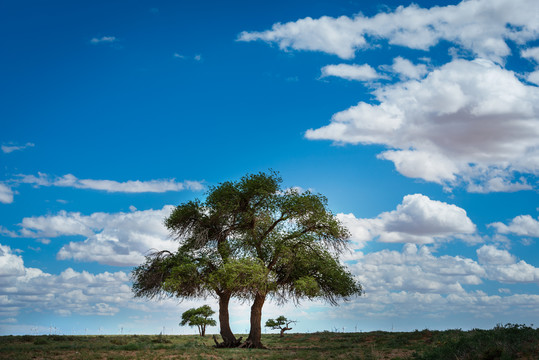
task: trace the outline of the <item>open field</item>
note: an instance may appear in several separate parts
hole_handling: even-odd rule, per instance
[[[131,359],[337,359],[539,359],[539,330],[526,326],[509,324],[489,330],[462,330],[398,332],[337,333],[326,332],[306,334],[288,334],[282,339],[276,334],[265,334],[262,339],[268,349],[214,349],[211,336],[202,337],[191,335],[173,336],[149,335],[96,336],[62,336],[58,335],[32,336],[0,336],[0,359],[108,359],[112,360]]]

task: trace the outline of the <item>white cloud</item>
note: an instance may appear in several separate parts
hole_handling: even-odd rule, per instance
[[[491,245],[483,245],[477,252],[479,263],[483,265],[486,270],[488,279],[506,283],[539,283],[539,269],[527,263],[523,260],[517,261],[516,257],[505,250],[501,250]]]
[[[377,319],[377,323],[384,319],[394,321],[396,330],[409,331],[419,324],[435,324],[431,328],[447,329],[447,323],[453,324],[461,328],[475,329],[478,323],[482,323],[486,327],[491,327],[500,322],[513,322],[517,320],[525,324],[532,317],[539,316],[539,295],[529,294],[515,294],[507,296],[497,295],[491,295],[479,290],[466,292],[462,291],[447,294],[423,293],[412,291],[403,291],[395,292],[386,290],[378,293],[369,294],[349,304],[345,304],[338,310],[328,309],[328,316],[332,315],[341,317],[345,314],[361,314],[361,319],[363,323],[370,318]]]
[[[104,36],[100,38],[95,38],[95,37],[90,40],[90,43],[95,44],[113,43],[118,41],[116,37],[112,36]]]
[[[3,183],[0,182],[0,203],[9,204],[13,202],[13,193],[12,189]]]
[[[344,16],[337,19],[325,16],[316,20],[309,17],[297,21],[284,24],[277,23],[273,25],[272,30],[261,32],[242,32],[237,39],[240,41],[251,41],[260,40],[278,43],[280,48],[284,50],[291,48],[298,50],[308,50],[323,51],[328,53],[335,54],[344,59],[349,59],[353,57],[356,49],[367,46],[367,42],[361,34],[361,29],[358,29],[354,20]]]
[[[539,149],[536,144],[539,133],[539,88],[521,83],[514,73],[485,60],[468,61],[455,60],[431,72],[423,81],[412,80],[382,87],[373,91],[380,105],[373,105],[362,102],[355,106],[334,115],[330,124],[318,129],[311,129],[306,132],[307,139],[326,139],[341,143],[362,144],[382,144],[392,149],[378,155],[382,158],[393,161],[398,171],[407,177],[419,178],[453,187],[461,182],[469,185],[468,190],[476,192],[503,191],[514,191],[532,188],[525,180],[513,178],[515,172],[539,175]]]
[[[414,64],[410,61],[401,57],[395,58],[391,67],[392,71],[400,75],[402,79],[419,79],[426,75],[428,71],[426,65],[422,64]]]
[[[170,191],[177,191],[188,190],[199,191],[205,187],[201,182],[195,181],[191,181],[177,182],[173,179],[144,181],[132,180],[120,182],[109,180],[79,179],[72,174],[68,174],[61,177],[52,177],[39,172],[37,177],[33,175],[20,175],[18,182],[42,186],[72,187],[79,189],[88,189],[105,191],[110,192],[139,193],[149,192],[156,193],[160,193]]]
[[[376,72],[377,71],[367,64],[361,65],[357,65],[339,64],[337,65],[330,65],[324,66],[321,70],[321,78],[325,77],[332,76],[343,78],[349,80],[364,81],[368,81],[376,79],[383,77]]]
[[[93,234],[93,229],[100,229],[102,225],[99,220],[104,218],[108,215],[104,213],[95,213],[90,216],[84,216],[79,213],[68,213],[64,211],[60,211],[57,215],[52,215],[33,217],[28,217],[23,219],[20,225],[22,227],[21,236],[35,238],[46,237],[70,236],[74,235],[89,236]]]
[[[347,59],[353,58],[357,50],[368,48],[380,39],[387,39],[389,43],[416,49],[426,50],[443,40],[452,42],[480,57],[484,57],[500,62],[511,52],[505,40],[509,39],[521,44],[538,36],[539,26],[535,15],[539,10],[539,4],[534,0],[471,0],[462,2],[455,6],[435,7],[424,9],[413,4],[407,7],[398,7],[394,12],[380,13],[372,17],[367,17],[361,14],[356,15],[352,18],[345,16],[335,18],[324,16],[318,19],[306,18],[283,24],[275,23],[270,30],[259,32],[243,32],[238,36],[238,41],[254,41],[259,40],[278,44],[281,49],[321,51]]]
[[[77,235],[86,237],[85,241],[75,242],[70,242],[62,247],[57,255],[58,260],[73,259],[79,261],[95,261],[103,264],[121,266],[133,266],[142,263],[147,252],[152,249],[163,250],[175,250],[178,246],[177,242],[171,239],[168,232],[163,223],[164,219],[169,216],[173,208],[172,206],[166,206],[159,210],[132,211],[128,213],[94,213],[88,216],[62,211],[55,215],[24,218],[21,224],[20,237],[46,238]]]
[[[447,256],[435,257],[425,245],[419,248],[414,244],[405,244],[402,252],[396,251],[384,250],[367,254],[357,253],[356,257],[357,263],[350,266],[353,274],[356,274],[363,285],[367,293],[378,293],[388,291],[400,291],[443,294],[463,292],[462,284],[477,285],[482,282],[481,278],[486,275],[485,270],[475,261],[457,256]]]
[[[538,85],[539,85],[539,70],[532,72],[527,75],[527,80],[532,83]]]
[[[458,172],[457,166],[448,158],[440,154],[425,151],[411,150],[402,150],[396,151],[390,150],[382,153],[377,156],[380,159],[389,160],[393,162],[398,172],[407,177],[418,178],[437,183],[454,182],[456,178],[455,174]]]
[[[380,40],[385,39],[391,44],[426,50],[442,41],[453,42],[452,53],[474,54],[477,58],[473,62],[455,58],[449,63],[430,72],[424,64],[415,64],[401,57],[394,58],[393,65],[381,68],[398,74],[402,81],[389,85],[381,85],[372,94],[377,98],[371,103],[362,102],[334,115],[329,125],[316,129],[307,129],[306,138],[331,140],[340,143],[385,145],[389,149],[378,157],[393,161],[397,170],[406,176],[442,184],[446,190],[463,184],[469,192],[508,192],[531,189],[536,185],[530,184],[521,175],[531,174],[535,176],[539,174],[539,149],[536,144],[539,136],[539,87],[524,84],[516,74],[500,66],[511,51],[506,41],[512,41],[521,46],[539,37],[539,25],[534,14],[539,11],[539,2],[532,0],[468,0],[455,5],[425,9],[412,5],[370,17],[359,14],[351,18],[344,16],[334,18],[325,16],[318,19],[307,18],[285,24],[277,23],[270,30],[259,32],[242,32],[237,40],[244,41],[261,40],[278,44],[281,49],[312,50],[335,54],[342,58],[351,59],[357,50],[377,47]],[[338,76],[350,79],[374,79],[374,70],[367,63],[361,67],[341,64],[325,66],[322,70],[322,76]],[[539,57],[538,47],[523,50],[520,55],[535,60]],[[528,82],[539,84],[539,71],[534,71],[526,75]]]
[[[535,47],[533,48],[528,48],[521,51],[521,55],[522,57],[534,60],[535,62],[539,64],[539,47]]]
[[[515,263],[516,258],[512,255],[506,250],[502,250],[498,249],[494,246],[490,245],[485,245],[477,250],[477,254],[479,263],[483,264],[494,265],[506,265]]]
[[[356,249],[362,248],[366,242],[377,238],[379,242],[402,243],[411,243],[422,244],[433,243],[437,240],[449,240],[456,237],[460,237],[466,242],[477,242],[470,235],[475,233],[476,227],[468,217],[465,210],[454,205],[432,200],[423,194],[406,195],[398,206],[396,210],[382,213],[375,218],[369,219],[358,219],[352,214],[338,214],[337,216],[350,231],[352,235],[351,239]]]
[[[505,234],[515,234],[520,236],[524,236],[539,237],[539,221],[533,218],[529,215],[520,215],[511,220],[510,224],[506,225],[500,222],[492,223],[487,226],[494,227],[498,233]]]
[[[363,286],[365,295],[338,309],[342,314],[361,313],[361,318],[390,318],[397,322],[409,321],[413,318],[433,316],[448,319],[458,315],[469,314],[479,318],[494,317],[499,321],[501,315],[512,314],[507,319],[515,318],[528,319],[532,312],[539,316],[539,295],[527,294],[515,294],[508,296],[501,296],[497,293],[510,294],[512,290],[505,288],[492,296],[474,287],[482,284],[485,279],[505,283],[522,283],[539,282],[538,269],[522,261],[518,262],[512,254],[489,245],[482,246],[477,252],[479,261],[460,256],[434,255],[428,246],[418,246],[414,244],[405,244],[401,251],[383,250],[369,253],[355,252],[353,256],[347,259],[351,270]]]
[[[6,246],[0,244],[0,278],[13,277],[19,277],[24,275],[25,271],[22,259],[20,256],[13,254],[10,247]]]
[[[52,275],[44,272],[39,269],[25,267],[22,257],[14,254],[9,246],[0,245],[0,296],[3,310],[0,310],[0,317],[14,316],[24,309],[31,309],[37,312],[53,312],[59,315],[68,315],[75,313],[82,315],[113,315],[119,311],[119,307],[128,305],[132,298],[132,293],[128,284],[129,278],[127,274],[123,272],[92,274],[85,271],[79,272],[69,268],[58,275]]]
[[[486,267],[489,279],[505,283],[535,283],[539,284],[539,269],[522,260],[517,263],[500,266],[492,266]]]
[[[17,145],[2,145],[1,148],[3,152],[7,154],[12,152],[17,151],[23,150],[30,147],[34,147],[36,145],[32,143],[27,143],[24,145],[19,146]]]

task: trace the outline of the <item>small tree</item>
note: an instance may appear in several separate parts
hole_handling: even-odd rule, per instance
[[[268,327],[272,329],[276,330],[280,329],[280,337],[284,337],[284,332],[292,329],[292,328],[288,326],[292,323],[296,323],[296,321],[287,319],[285,316],[282,315],[275,319],[268,319],[265,324],[265,327]]]
[[[182,326],[188,325],[189,326],[197,326],[200,336],[205,336],[206,326],[216,326],[216,321],[210,317],[215,313],[208,305],[203,305],[202,307],[196,308],[192,308],[186,311],[182,315],[182,320],[180,324]]]

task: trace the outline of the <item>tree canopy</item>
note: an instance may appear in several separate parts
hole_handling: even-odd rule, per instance
[[[210,317],[215,313],[209,305],[204,305],[198,308],[192,308],[186,311],[182,315],[182,320],[180,323],[181,326],[189,325],[187,326],[197,326],[200,336],[205,336],[206,328],[208,326],[216,326],[216,321]]]
[[[285,316],[281,315],[275,319],[268,319],[265,324],[265,327],[268,327],[274,330],[280,330],[280,337],[284,337],[284,332],[292,329],[293,328],[289,327],[291,323],[296,323],[296,321],[287,319]]]

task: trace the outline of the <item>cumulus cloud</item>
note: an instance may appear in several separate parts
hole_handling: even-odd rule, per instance
[[[11,188],[3,183],[0,182],[0,203],[9,204],[13,202],[13,192]]]
[[[444,40],[452,42],[480,57],[488,58],[501,63],[504,57],[511,53],[507,40],[523,43],[536,37],[539,32],[539,27],[535,15],[539,9],[537,2],[533,0],[473,0],[462,2],[455,6],[435,7],[424,9],[413,4],[407,7],[400,6],[394,12],[380,13],[370,18],[358,13],[353,17],[342,16],[337,18],[325,16],[318,19],[306,18],[284,24],[275,23],[270,30],[258,32],[243,32],[238,36],[238,41],[255,41],[259,40],[278,44],[281,49],[320,51],[336,55],[344,59],[352,59],[356,51],[370,47],[382,39],[386,39],[391,44],[403,46],[415,49],[426,50]]]
[[[470,242],[476,242],[476,238],[469,236],[475,233],[476,227],[468,217],[465,210],[454,205],[434,200],[420,194],[406,195],[394,211],[381,213],[378,217],[369,219],[358,219],[352,214],[338,214],[337,216],[350,231],[352,235],[351,239],[357,249],[362,248],[366,242],[376,238],[379,242],[424,244],[433,243],[437,240],[449,240],[456,237],[460,237],[464,240]]]
[[[478,260],[484,267],[487,273],[487,278],[493,280],[505,283],[539,283],[539,269],[527,263],[523,260],[517,261],[516,257],[511,254],[506,250],[501,250],[491,245],[485,245],[478,249],[477,252]]]
[[[539,63],[539,47],[533,47],[535,48],[530,48],[522,50],[521,52],[521,56],[525,58],[531,59],[537,63],[538,65]]]
[[[356,274],[368,293],[384,292],[385,290],[445,294],[459,292],[463,292],[462,284],[477,285],[483,282],[481,278],[486,275],[485,270],[475,261],[457,256],[455,257],[445,255],[440,257],[434,256],[426,245],[418,248],[416,244],[405,244],[402,252],[386,250],[366,254],[356,253],[357,264],[351,265],[352,272]]]
[[[477,254],[479,263],[483,264],[494,265],[506,265],[515,263],[516,258],[512,255],[506,250],[502,250],[498,249],[494,246],[490,245],[485,245],[477,250]]]
[[[62,211],[55,215],[23,218],[19,236],[35,238],[47,238],[63,236],[83,236],[87,238],[83,241],[72,241],[62,247],[57,255],[58,260],[71,259],[82,261],[95,261],[103,264],[119,266],[134,266],[143,262],[145,256],[150,249],[165,250],[175,250],[179,244],[169,237],[169,233],[163,223],[163,219],[171,214],[173,206],[166,206],[159,210],[132,211],[128,213],[94,213],[87,216],[76,213]]]
[[[375,71],[370,65],[366,64],[362,65],[357,65],[339,64],[337,65],[330,65],[324,66],[321,70],[321,76],[322,78],[331,76],[343,78],[349,80],[364,81],[368,81],[376,79],[383,77]]]
[[[356,251],[348,260],[350,269],[364,287],[365,295],[350,304],[344,305],[347,314],[358,312],[364,317],[388,317],[396,319],[408,319],[412,316],[432,316],[447,318],[460,314],[472,314],[478,317],[495,316],[498,320],[500,315],[510,313],[523,319],[530,317],[530,311],[538,315],[539,295],[527,294],[513,294],[508,296],[492,295],[473,288],[482,284],[484,280],[496,281],[503,283],[532,283],[538,281],[538,269],[522,261],[517,261],[516,257],[505,250],[501,250],[487,244],[477,250],[477,261],[466,257],[445,255],[436,256],[427,245],[405,244],[401,251],[388,250],[366,253]],[[504,288],[503,294],[511,294],[510,289]]]
[[[362,102],[333,116],[330,124],[321,128],[307,130],[306,137],[313,140],[321,139],[332,140],[340,143],[385,145],[391,149],[380,154],[379,158],[393,161],[398,171],[407,177],[418,178],[452,187],[462,182],[473,192],[514,191],[532,188],[525,179],[515,178],[516,173],[539,174],[539,149],[536,144],[539,133],[539,88],[522,84],[514,73],[485,60],[455,60],[431,72],[423,80],[412,80],[382,87],[374,92],[379,104],[375,105]]]
[[[456,326],[470,329],[476,327],[478,323],[483,323],[485,327],[494,326],[496,322],[513,322],[517,320],[525,324],[531,317],[538,316],[539,296],[534,294],[490,295],[481,290],[467,291],[460,291],[448,294],[426,293],[411,291],[398,291],[384,290],[379,292],[369,294],[349,304],[345,304],[338,310],[328,309],[327,313],[328,317],[341,317],[345,314],[361,314],[361,320],[370,318],[381,319],[391,319],[395,324],[395,328],[404,331],[411,331],[417,324],[417,319],[422,324],[432,323],[434,328],[446,329],[448,323],[452,323]]]
[[[539,237],[539,221],[535,219],[529,215],[520,215],[511,220],[508,226],[500,222],[497,222],[487,225],[495,228],[498,233],[505,234],[513,234],[521,236]]]
[[[409,60],[400,57],[395,58],[391,67],[391,70],[397,74],[403,79],[419,79],[426,75],[428,71],[426,65],[422,64],[414,64]]]
[[[7,154],[12,152],[17,151],[23,150],[30,147],[34,147],[36,145],[34,144],[29,142],[24,145],[2,145],[1,148],[2,151]]]
[[[80,189],[86,189],[99,190],[109,192],[138,193],[143,193],[147,192],[154,193],[160,193],[170,191],[179,191],[186,190],[199,191],[205,188],[201,182],[195,181],[190,181],[178,182],[173,179],[144,181],[132,180],[121,182],[109,180],[79,179],[73,175],[69,174],[59,177],[53,177],[43,173],[38,173],[37,177],[33,175],[20,175],[17,181],[23,183],[32,184],[36,186],[45,186],[70,187]]]
[[[527,80],[532,83],[538,85],[539,85],[539,70],[532,72],[527,75]]]
[[[0,297],[2,305],[0,312],[0,317],[16,316],[22,309],[31,309],[37,312],[52,312],[63,316],[75,313],[81,315],[113,315],[118,312],[120,307],[126,305],[132,298],[131,290],[128,284],[129,278],[127,274],[123,272],[92,274],[85,271],[79,272],[69,268],[58,275],[48,274],[39,269],[26,267],[21,256],[14,254],[12,248],[0,244]]]
[[[426,65],[413,63],[401,57],[395,58],[392,64],[380,68],[398,75],[400,82],[380,86],[372,92],[375,98],[372,102],[362,102],[334,115],[329,125],[316,129],[308,129],[305,135],[308,139],[332,140],[341,144],[378,144],[388,147],[377,157],[394,162],[397,171],[406,176],[442,184],[447,191],[463,184],[469,192],[509,192],[531,189],[536,185],[528,183],[526,175],[539,175],[539,149],[537,145],[539,130],[539,88],[529,83],[539,84],[539,71],[518,75],[502,67],[505,59],[511,52],[509,41],[521,46],[539,37],[539,24],[535,19],[539,4],[532,0],[470,0],[454,5],[425,9],[412,5],[370,17],[359,14],[352,17],[343,16],[336,18],[325,16],[318,19],[307,18],[283,24],[277,23],[269,30],[258,32],[242,32],[237,39],[241,41],[264,41],[278,44],[281,49],[322,51],[347,59],[353,58],[358,50],[384,46],[383,42],[426,51],[441,41],[451,42],[453,53],[472,55],[477,59],[471,61],[455,58],[450,62],[430,72]],[[360,65],[327,65],[322,70],[322,76],[338,76],[349,79],[376,79],[377,73],[368,64]],[[522,50],[520,56],[537,61],[539,54],[536,47]],[[520,81],[524,76],[529,81],[528,85]]]

